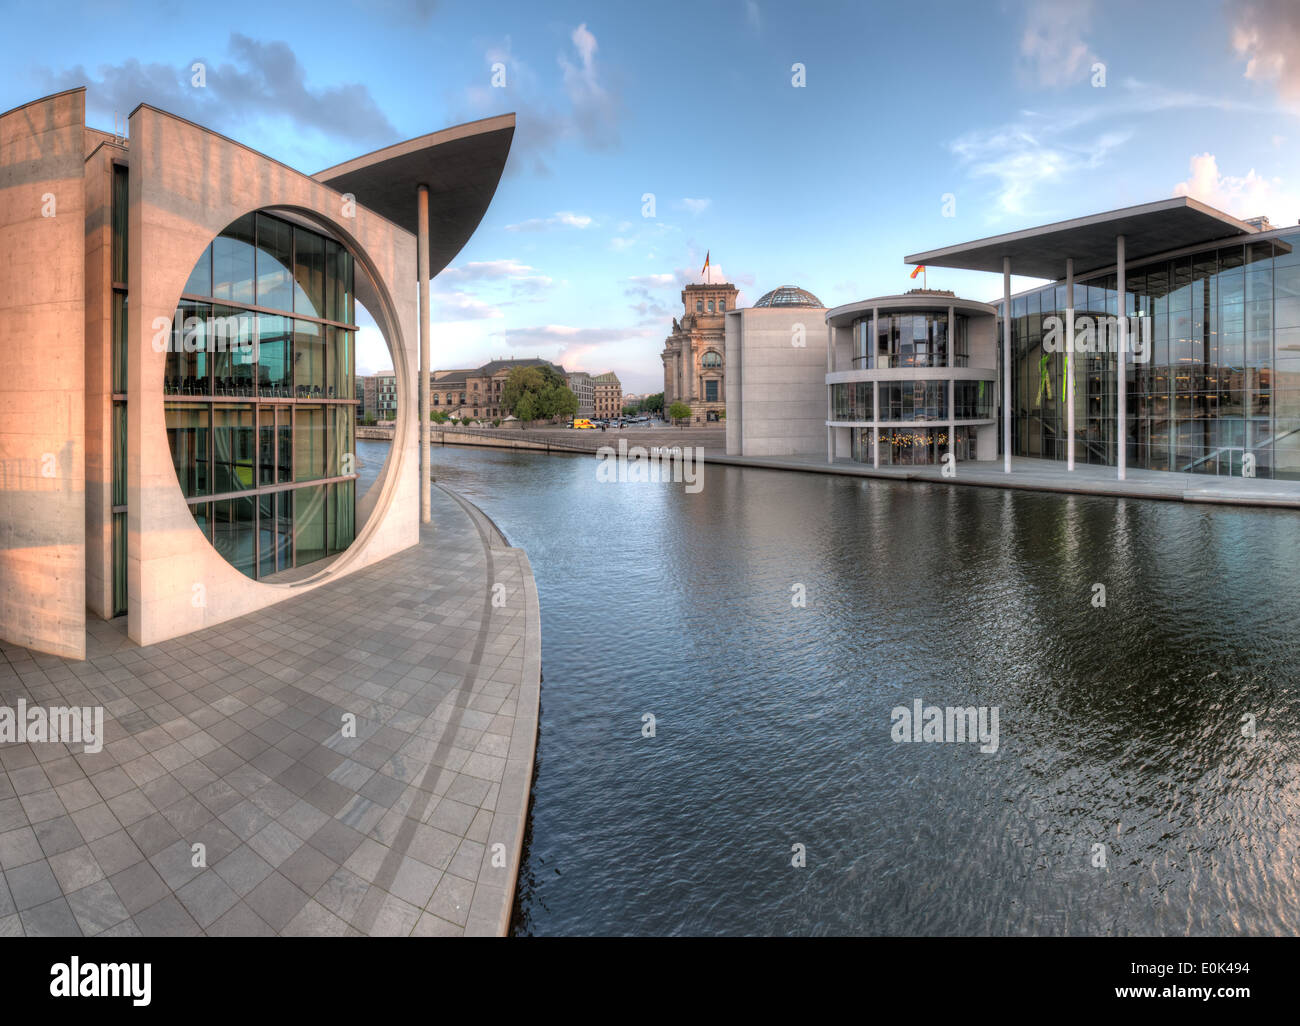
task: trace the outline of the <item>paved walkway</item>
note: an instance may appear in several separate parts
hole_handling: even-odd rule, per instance
[[[434,488],[434,527],[423,530],[422,545],[270,609],[173,641],[142,648],[127,640],[120,623],[98,623],[84,663],[0,645],[0,705],[104,705],[107,743],[98,755],[60,744],[0,744],[0,935],[501,935],[509,925],[533,765],[540,679],[540,626],[535,583],[524,551],[510,548],[481,513],[449,492]],[[356,738],[342,737],[343,714],[357,716]],[[191,865],[196,843],[206,847],[206,869]],[[505,606],[492,606],[493,584],[504,584]]]
[[[781,457],[735,457],[707,451],[706,463],[889,479],[1095,495],[1122,496],[1177,501],[1300,508],[1300,481],[1234,478],[1165,472],[1128,468],[1126,480],[1118,481],[1115,468],[1080,464],[1070,473],[1064,461],[1013,457],[1011,475],[1004,472],[1002,462],[957,463],[954,478],[944,478],[939,466],[874,467],[841,458],[828,465],[824,454]]]

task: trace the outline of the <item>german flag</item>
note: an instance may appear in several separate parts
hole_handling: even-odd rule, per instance
[[[707,281],[707,274],[710,263],[710,251],[706,251],[706,258],[701,273],[703,278]]]
[[[917,276],[926,270],[925,265],[917,265],[911,273],[910,278],[914,280]]]

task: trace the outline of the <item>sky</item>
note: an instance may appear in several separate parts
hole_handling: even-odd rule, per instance
[[[907,3],[722,0],[626,2],[398,0],[34,4],[0,0],[10,45],[0,79],[0,111],[70,86],[86,85],[88,123],[109,130],[141,101],[177,113],[309,173],[395,142],[482,117],[515,111],[519,122],[506,172],[478,232],[433,283],[434,366],[471,368],[491,358],[539,356],[593,374],[613,369],[630,393],[662,390],[662,344],[709,252],[712,281],[733,281],[745,306],[778,285],[801,285],[832,306],[913,288],[904,255],[1077,216],[1186,193],[1242,218],[1265,213],[1278,226],[1300,219],[1300,3],[1295,0],[1019,0]],[[981,301],[1001,295],[998,276],[935,268],[927,283]],[[357,344],[360,374],[392,366],[372,321]],[[205,65],[205,87],[192,86],[194,62]]]

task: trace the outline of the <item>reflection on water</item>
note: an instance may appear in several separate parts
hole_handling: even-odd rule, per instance
[[[1300,653],[1295,640],[1300,617],[1300,517],[1293,513],[883,482],[709,466],[701,494],[656,484],[597,484],[591,458],[435,448],[434,473],[484,508],[529,555],[541,595],[545,679],[530,832],[515,926],[522,933],[1230,934],[1299,932]],[[893,744],[889,711],[919,698],[937,705],[999,706],[1001,743],[995,756],[963,744]],[[793,844],[807,846],[807,868],[791,868]],[[642,714],[655,714],[657,737],[641,738]],[[791,607],[792,585],[806,586],[807,609]],[[1091,606],[1094,583],[1106,585],[1106,608]],[[1241,718],[1256,716],[1257,738],[1243,737]],[[1096,845],[1105,845],[1107,869],[1093,868]]]

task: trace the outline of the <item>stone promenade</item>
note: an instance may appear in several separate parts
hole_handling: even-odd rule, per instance
[[[484,515],[449,492],[434,488],[433,527],[423,529],[421,545],[274,607],[183,638],[143,648],[128,641],[120,622],[99,624],[84,663],[0,645],[0,706],[102,705],[107,743],[99,754],[51,743],[0,745],[0,935],[501,935],[508,930],[533,766],[540,677],[540,624],[535,583],[524,551],[510,548]],[[356,716],[356,737],[344,737],[344,715]],[[204,865],[194,866],[195,845],[203,845]]]

